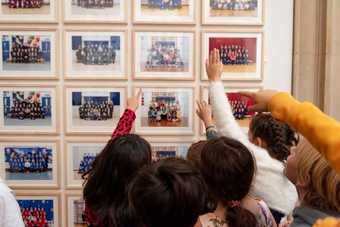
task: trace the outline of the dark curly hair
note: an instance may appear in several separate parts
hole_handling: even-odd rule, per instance
[[[260,138],[266,143],[268,152],[269,152],[270,156],[280,161],[285,161],[289,155],[291,147],[297,145],[299,139],[297,134],[288,124],[281,122],[277,120],[269,113],[259,113],[253,117],[252,121],[251,121],[249,129],[251,133],[253,138]]]

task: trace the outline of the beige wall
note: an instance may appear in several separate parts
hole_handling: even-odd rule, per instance
[[[336,90],[340,90],[340,79],[337,73],[340,69],[340,65],[335,64],[340,61],[340,47],[339,43],[340,35],[340,28],[339,24],[340,18],[340,0],[295,0],[294,33],[293,87],[293,92],[295,96],[302,101],[311,101],[327,113],[340,120],[340,100],[337,96]]]

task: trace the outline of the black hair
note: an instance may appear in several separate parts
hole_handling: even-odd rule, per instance
[[[113,227],[133,226],[137,222],[133,210],[128,207],[127,193],[128,185],[140,168],[151,163],[151,148],[149,143],[144,139],[137,135],[129,134],[114,139],[109,141],[103,150],[96,158],[91,169],[85,174],[87,175],[83,192],[85,203],[96,216],[101,225]]]
[[[283,162],[287,159],[290,153],[290,147],[297,145],[299,139],[296,132],[287,124],[279,121],[275,119],[270,113],[259,113],[253,117],[252,121],[251,121],[249,129],[251,133],[253,138],[260,138],[266,143],[267,149],[271,157]]]

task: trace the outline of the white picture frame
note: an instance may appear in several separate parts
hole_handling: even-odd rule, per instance
[[[135,31],[133,39],[134,41],[134,54],[133,79],[158,80],[193,80],[195,73],[195,32],[191,31],[175,31],[171,32],[151,31]],[[170,62],[168,64],[164,61]],[[174,54],[178,52],[180,54]]]
[[[58,91],[56,87],[47,85],[30,85],[18,84],[14,86],[10,85],[0,85],[0,134],[56,134],[59,129],[57,122],[58,118],[57,114],[58,102],[57,98],[58,96]]]
[[[127,0],[122,0],[102,1],[103,4],[99,6],[91,4],[87,2],[79,0],[80,1],[70,0],[63,0],[64,16],[64,22],[67,23],[99,23],[97,22],[104,23],[126,23],[127,17]],[[99,2],[94,2],[95,4]]]
[[[84,219],[83,218],[85,210],[85,202],[83,198],[81,193],[73,192],[71,193],[67,193],[65,199],[66,203],[67,221],[67,226],[70,227],[86,227],[86,223]]]
[[[209,50],[213,50],[215,48],[220,49],[222,46],[226,51],[224,52],[226,61],[225,61],[222,76],[222,80],[233,81],[261,81],[263,78],[264,58],[263,43],[263,31],[239,31],[209,32],[207,31],[202,33],[202,42],[203,50],[201,63],[202,67],[202,80],[209,80],[206,73],[205,62],[209,55]],[[241,58],[237,57],[236,51],[240,54]],[[229,58],[229,53],[234,55],[234,58],[231,54]],[[239,47],[240,52],[237,51]],[[221,50],[219,54],[222,54]]]
[[[205,25],[264,25],[264,0],[249,0],[250,3],[229,3],[226,1],[223,3],[213,3],[219,0],[202,0],[202,23]]]
[[[0,141],[0,172],[1,178],[5,181],[7,185],[13,188],[33,188],[37,187],[42,188],[58,188],[59,184],[59,162],[58,158],[59,148],[59,141],[52,141],[40,142],[32,140],[20,141],[10,140],[6,139],[6,142]],[[33,160],[34,155],[38,161],[29,161],[30,156]],[[32,154],[33,150],[36,154]]]
[[[126,86],[119,86],[111,87],[103,85],[81,86],[74,86],[70,85],[65,87],[65,106],[66,104],[65,113],[66,123],[65,128],[67,134],[91,134],[95,133],[104,134],[111,134],[115,128],[119,120],[125,109],[126,95]],[[97,101],[104,100],[112,101],[112,109],[110,106],[110,112],[108,116],[107,115],[95,112],[99,112],[99,107],[102,103],[97,103]],[[84,115],[80,116],[80,107],[85,108],[84,104],[88,103],[93,102],[94,108],[90,107],[83,111]],[[93,114],[88,111],[93,110]]]
[[[137,90],[141,90],[141,101],[140,106],[137,111],[137,117],[135,123],[135,130],[137,134],[146,135],[193,135],[195,127],[194,124],[194,116],[193,112],[194,108],[195,93],[193,87],[177,86],[149,86],[145,85],[141,86],[135,87],[135,94]],[[158,102],[158,97],[160,102],[167,102],[169,99],[168,106],[173,105],[179,110],[177,111],[172,111],[177,115],[167,119],[157,119],[161,116],[155,116],[151,118],[148,113],[153,98]]]
[[[58,75],[58,47],[58,33],[54,30],[43,30],[39,31],[35,30],[34,31],[24,30],[2,30],[0,33],[0,79],[57,79]]]
[[[186,141],[188,142],[182,142],[174,140],[175,141],[167,141],[163,140],[162,142],[156,142],[151,141],[150,143],[152,151],[152,160],[154,161],[158,161],[165,158],[172,158],[177,157],[186,159],[189,147],[192,145],[192,142]]]
[[[179,23],[184,24],[193,24],[195,21],[195,6],[196,0],[182,0],[168,1],[168,3],[164,3],[160,2],[157,4],[148,3],[151,1],[145,0],[136,0],[133,4],[133,22],[137,24],[139,23],[150,24],[175,24]],[[160,17],[163,20],[159,20]]]
[[[58,4],[59,4],[57,0],[39,0],[33,1],[33,4],[25,5],[24,1],[20,1],[14,0],[15,1],[7,0],[1,0],[0,9],[0,20],[5,23],[57,23],[58,13]]]
[[[114,79],[121,80],[127,78],[127,55],[126,51],[127,47],[126,38],[126,31],[122,30],[116,31],[109,30],[101,31],[80,31],[70,30],[65,32],[65,41],[66,45],[64,49],[64,63],[65,67],[64,72],[66,79]],[[77,50],[76,46],[79,46]]]

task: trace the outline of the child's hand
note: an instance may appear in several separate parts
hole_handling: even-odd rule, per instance
[[[240,92],[240,94],[246,96],[250,98],[254,101],[254,105],[249,107],[248,106],[248,111],[253,112],[267,112],[269,109],[269,104],[271,101],[272,97],[278,93],[277,91],[271,90],[262,90],[264,91],[252,92]]]
[[[127,99],[127,108],[132,110],[135,111],[138,109],[141,95],[141,88],[136,95]]]
[[[223,64],[221,63],[219,50],[217,49],[215,49],[210,52],[209,58],[210,59],[206,60],[206,70],[208,77],[210,81],[218,81],[222,78],[221,77],[223,70]]]
[[[206,128],[209,126],[213,125],[212,114],[212,110],[211,105],[208,104],[204,101],[197,101],[198,110],[197,108],[196,112],[199,117],[204,123]]]

